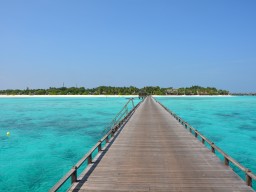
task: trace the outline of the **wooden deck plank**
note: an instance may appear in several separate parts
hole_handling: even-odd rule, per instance
[[[134,114],[113,142],[111,146],[91,173],[88,178],[83,178],[72,186],[70,191],[137,191],[211,191],[254,191],[249,187],[244,183],[230,168],[226,166],[212,153],[186,130],[166,111],[156,102],[152,98],[148,97],[135,112]]]

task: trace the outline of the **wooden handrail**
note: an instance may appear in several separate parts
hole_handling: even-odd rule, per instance
[[[127,116],[128,106],[131,101],[132,103],[133,109],[135,106],[134,107],[134,103],[133,99],[135,98],[129,98],[128,102],[127,102],[123,107],[116,115],[113,119],[108,126],[107,125],[103,131],[103,132],[107,132],[105,131],[113,127],[117,124],[119,123],[120,119],[122,119],[126,114]]]
[[[158,103],[168,112],[181,124],[187,129],[189,129],[192,135],[194,132],[194,134],[197,139],[201,138],[202,140],[202,144],[205,145],[205,142],[209,144],[210,147],[212,152],[215,153],[216,153],[217,150],[224,158],[224,163],[226,166],[230,166],[230,162],[238,168],[245,173],[246,177],[246,181],[245,181],[248,186],[252,187],[252,180],[255,180],[256,182],[256,175],[242,165],[234,159],[227,154],[221,149],[217,146],[211,141],[200,133],[199,131],[194,128],[180,117],[176,114],[167,108],[159,102],[156,100],[154,100]]]
[[[61,188],[66,181],[70,178],[71,178],[71,184],[74,184],[72,183],[77,182],[77,171],[86,160],[88,160],[87,164],[89,165],[89,164],[93,163],[92,156],[93,153],[98,149],[100,149],[98,152],[102,150],[102,144],[105,140],[107,144],[109,140],[109,137],[113,137],[116,131],[126,123],[125,121],[127,120],[141,103],[140,101],[136,106],[134,106],[133,99],[132,97],[125,105],[122,109],[118,114],[118,115],[122,114],[120,112],[122,112],[128,105],[132,99],[133,107],[130,111],[126,116],[122,118],[116,123],[113,126],[91,149],[91,150],[78,161],[62,178],[48,191],[50,192],[54,192]],[[128,110],[125,110],[125,111],[126,112]]]

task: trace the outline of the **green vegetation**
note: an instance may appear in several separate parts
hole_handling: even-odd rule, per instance
[[[19,89],[13,90],[10,89],[6,90],[0,90],[0,95],[137,95],[142,92],[152,95],[227,95],[230,93],[225,90],[219,90],[215,88],[211,87],[203,88],[205,87],[195,86],[175,89],[171,87],[169,88],[161,88],[158,86],[148,86],[140,89],[136,87],[132,86],[128,87],[120,87],[102,86],[96,87],[98,88],[87,89],[83,87],[78,88],[74,87],[66,88],[68,87],[63,87],[59,88],[51,87],[48,89],[30,89],[28,88],[24,90],[17,90]]]

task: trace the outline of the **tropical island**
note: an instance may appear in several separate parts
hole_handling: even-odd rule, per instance
[[[0,90],[0,95],[139,95],[140,93],[144,93],[152,95],[229,95],[229,91],[225,90],[218,89],[213,87],[206,87],[196,86],[177,88],[170,87],[166,88],[162,88],[158,86],[147,86],[142,88],[138,88],[133,86],[125,87],[102,86],[94,88],[76,87],[61,87],[59,88],[51,87],[47,89],[31,89],[27,88],[23,90],[19,89],[14,89]]]

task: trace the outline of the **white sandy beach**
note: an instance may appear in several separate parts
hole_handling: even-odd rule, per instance
[[[35,97],[33,98],[40,97],[50,98],[59,97],[68,98],[77,97],[94,98],[104,97],[102,98],[109,97],[138,97],[138,95],[0,95],[0,98],[9,98],[13,97],[16,98],[20,98]]]
[[[79,97],[88,98],[98,98],[115,97],[138,97],[138,95],[0,95],[0,98],[26,98],[30,97],[38,98],[36,97],[43,98],[58,98],[56,97],[69,98]],[[151,95],[154,97],[233,97],[230,95]]]
[[[235,96],[229,95],[151,95],[154,97],[233,97]]]

